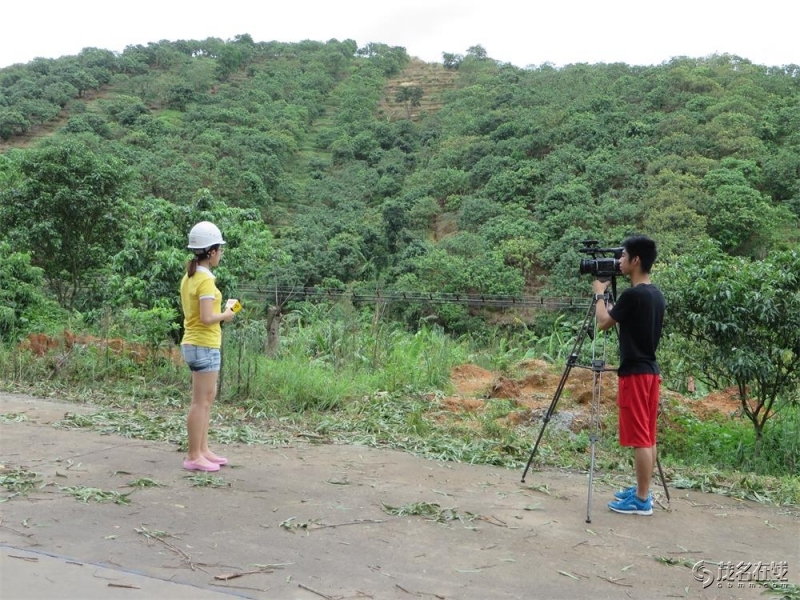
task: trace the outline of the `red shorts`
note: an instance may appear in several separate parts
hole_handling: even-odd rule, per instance
[[[634,374],[619,377],[618,405],[619,409],[619,442],[621,446],[650,448],[656,444],[656,424],[660,393],[661,376],[654,374]]]

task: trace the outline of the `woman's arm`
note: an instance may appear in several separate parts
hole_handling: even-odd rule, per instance
[[[222,313],[215,313],[213,309],[213,298],[203,298],[199,300],[200,316],[200,321],[205,325],[211,325],[222,322],[229,322],[234,318],[235,314],[228,305]]]

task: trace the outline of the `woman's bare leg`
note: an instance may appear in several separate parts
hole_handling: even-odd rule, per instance
[[[211,408],[216,395],[218,372],[192,372],[192,400],[187,420],[188,444],[188,459],[193,460],[198,460],[208,451],[207,440]]]

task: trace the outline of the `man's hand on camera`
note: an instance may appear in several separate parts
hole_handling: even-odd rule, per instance
[[[607,288],[610,282],[608,281],[603,281],[595,279],[592,284],[593,293],[598,294],[605,294]]]
[[[612,305],[609,303],[607,306],[606,301],[600,301],[600,296],[604,296],[610,281],[593,280],[592,286],[594,294],[596,295],[595,310],[597,325],[600,330],[604,331],[614,326],[617,322],[610,316],[609,311]]]

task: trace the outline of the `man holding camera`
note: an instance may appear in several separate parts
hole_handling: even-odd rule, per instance
[[[636,485],[615,493],[616,500],[608,504],[610,510],[624,514],[652,515],[652,496],[649,489],[656,465],[656,423],[660,392],[660,373],[656,352],[661,336],[666,300],[660,290],[650,282],[650,272],[657,255],[656,242],[644,236],[633,236],[623,242],[618,271],[630,278],[630,287],[624,290],[614,305],[606,305],[606,291],[609,281],[594,280],[592,285],[596,301],[596,316],[599,329],[606,330],[619,323],[620,362],[618,370],[619,380],[618,404],[619,410],[619,439],[620,445],[634,448]]]

